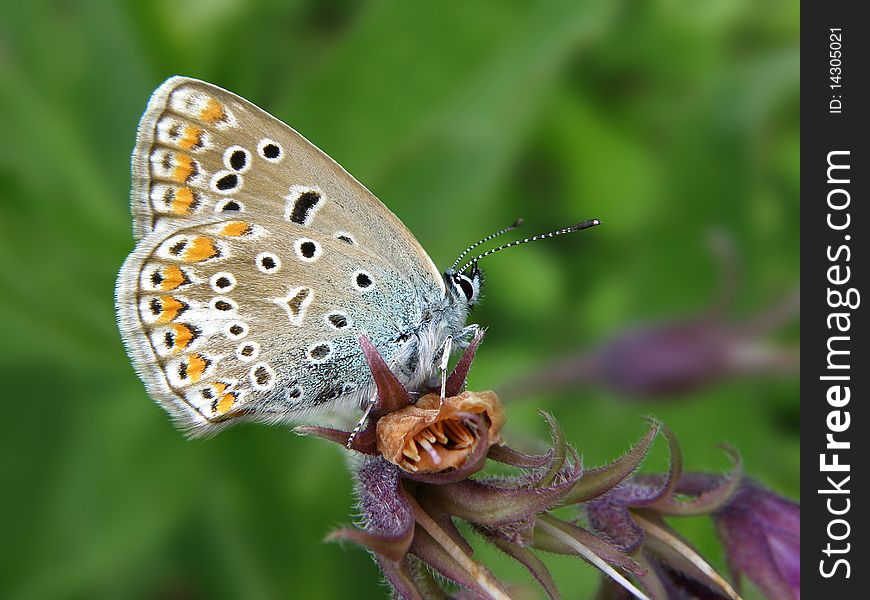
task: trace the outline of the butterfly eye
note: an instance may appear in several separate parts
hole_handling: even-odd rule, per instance
[[[468,277],[461,275],[457,275],[454,279],[455,284],[458,286],[466,298],[467,301],[471,302],[475,295],[475,288],[472,282]]]

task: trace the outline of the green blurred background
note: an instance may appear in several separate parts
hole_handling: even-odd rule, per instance
[[[133,244],[128,211],[129,161],[137,122],[153,89],[168,75],[183,74],[205,79],[243,95],[291,124],[366,184],[410,227],[438,265],[446,266],[467,243],[523,215],[529,234],[596,216],[606,223],[596,230],[496,256],[487,263],[487,299],[473,317],[491,328],[470,380],[472,388],[491,388],[554,357],[598,344],[638,323],[697,312],[713,297],[721,279],[704,241],[712,229],[732,237],[741,269],[734,316],[753,315],[797,285],[799,269],[799,4],[785,0],[394,2],[243,0],[134,2],[45,0],[0,4],[0,277],[3,402],[0,598],[380,598],[386,594],[372,561],[359,549],[322,543],[328,530],[351,520],[353,493],[339,449],[281,428],[242,426],[206,441],[186,441],[145,393],[123,351],[112,314],[114,275]],[[687,469],[725,469],[727,462],[715,445],[728,440],[742,452],[749,472],[787,497],[798,495],[798,385],[795,377],[728,380],[673,402],[638,403],[591,385],[510,404],[508,429],[518,441],[546,437],[537,408],[553,411],[590,466],[614,458],[646,429],[640,414],[655,413],[676,431],[685,449]],[[574,559],[549,561],[566,598],[588,598],[597,585],[597,572]],[[720,569],[725,563],[709,522],[699,518],[677,524]],[[479,555],[499,576],[534,588],[525,572],[482,546]],[[794,323],[778,333],[775,341],[796,347],[799,327]],[[646,468],[664,469],[664,451],[658,447]]]

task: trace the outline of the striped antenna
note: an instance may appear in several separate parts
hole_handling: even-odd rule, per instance
[[[485,237],[470,246],[463,251],[450,267],[451,272],[469,252],[483,243],[487,242],[503,234],[513,230],[521,226],[524,222],[522,218],[518,218],[513,224]]]
[[[590,228],[602,224],[598,219],[590,219],[565,228],[508,243],[489,250],[479,255],[468,262],[457,272],[462,273],[469,267],[486,257],[500,251],[527,243],[543,239],[550,238]]]

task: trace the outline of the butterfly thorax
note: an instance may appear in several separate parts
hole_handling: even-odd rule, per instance
[[[474,335],[465,325],[469,312],[469,305],[464,295],[449,286],[446,294],[435,302],[424,307],[419,324],[405,335],[396,352],[392,361],[398,376],[410,390],[417,391],[432,387],[438,374],[438,366],[442,359],[447,337],[453,338],[456,342],[456,348],[463,347]]]

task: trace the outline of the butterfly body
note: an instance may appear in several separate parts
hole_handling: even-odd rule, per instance
[[[142,119],[133,156],[132,214],[137,245],[121,269],[115,293],[121,334],[136,369],[151,395],[193,435],[209,434],[234,421],[300,422],[319,409],[359,408],[373,396],[374,387],[357,339],[366,334],[409,389],[418,389],[431,383],[448,337],[469,340],[475,327],[464,327],[468,312],[479,294],[479,279],[442,274],[403,223],[346,171],[292,129],[239,96],[198,80],[174,77],[156,90]]]

